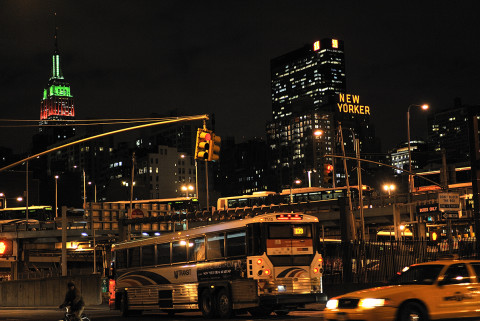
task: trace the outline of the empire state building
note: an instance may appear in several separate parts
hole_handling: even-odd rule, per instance
[[[43,98],[41,102],[40,114],[39,131],[47,133],[50,138],[50,143],[54,143],[68,138],[74,136],[75,130],[74,126],[69,126],[74,119],[75,113],[74,106],[74,102],[69,83],[65,81],[60,65],[60,56],[58,48],[57,33],[57,27],[54,35],[55,43],[55,48],[52,60],[51,74],[47,85],[43,93]]]

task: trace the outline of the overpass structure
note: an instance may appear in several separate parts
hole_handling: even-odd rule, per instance
[[[133,217],[128,217],[129,203],[88,203],[84,215],[66,218],[64,228],[61,218],[45,223],[39,222],[26,225],[24,221],[18,224],[0,224],[0,238],[13,240],[13,255],[0,257],[0,278],[10,280],[62,275],[62,232],[64,230],[67,272],[76,275],[95,273],[105,275],[109,265],[111,244],[125,239],[147,237],[215,223],[226,220],[240,219],[265,213],[284,212],[299,212],[317,216],[323,227],[323,237],[340,238],[342,228],[346,224],[342,218],[342,213],[345,209],[341,199],[321,200],[323,201],[235,208],[210,211],[189,211],[175,210],[164,204],[134,202],[132,212],[142,213]],[[415,194],[411,203],[407,202],[407,195],[372,197],[364,197],[363,210],[366,232],[366,240],[375,240],[378,230],[391,230],[396,238],[403,237],[397,228],[401,225],[409,225],[419,238],[426,237],[430,226],[434,226],[437,231],[439,226],[462,226],[463,232],[472,226],[472,211],[469,205],[470,188],[466,187],[455,191],[460,195],[461,211],[457,217],[446,217],[444,213],[438,210],[439,191],[423,191]],[[356,227],[360,228],[360,210],[357,199],[353,204]]]

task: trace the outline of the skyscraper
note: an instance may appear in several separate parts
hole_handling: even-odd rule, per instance
[[[57,29],[56,27],[54,38],[55,44],[55,49],[52,58],[52,63],[51,74],[46,87],[43,93],[43,97],[41,103],[40,114],[39,131],[44,132],[48,135],[49,144],[74,136],[75,130],[74,126],[64,126],[70,121],[74,120],[75,115],[74,102],[69,83],[64,78],[60,65],[60,56],[58,48]]]
[[[335,139],[335,113],[332,107],[338,94],[346,92],[346,86],[344,48],[343,41],[336,39],[323,39],[271,60],[271,88],[273,121],[267,125],[267,137],[271,152],[271,160],[274,182],[269,183],[271,188],[278,189],[290,186],[295,179],[309,180],[303,186],[320,186],[321,173],[320,169],[327,163],[332,163],[332,158],[323,158],[323,155],[332,153]],[[320,129],[322,133],[321,138],[316,134]]]
[[[332,99],[340,93],[344,93],[346,89],[344,49],[343,41],[335,39],[323,39],[271,60],[271,81],[272,101],[273,121],[281,120],[282,118],[287,117],[306,110],[311,110],[333,101]]]

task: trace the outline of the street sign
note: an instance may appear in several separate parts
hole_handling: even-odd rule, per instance
[[[136,208],[134,209],[133,209],[131,213],[131,217],[130,217],[131,219],[144,218],[144,214],[142,210],[143,209]]]
[[[458,219],[460,215],[459,214],[458,212],[447,212],[443,213],[443,218],[448,219]]]
[[[460,205],[460,198],[458,193],[438,193],[438,203],[439,209],[442,213],[447,211],[452,212],[457,212],[461,210]]]

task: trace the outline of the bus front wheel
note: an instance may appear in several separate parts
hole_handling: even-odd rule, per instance
[[[222,289],[218,292],[217,296],[217,300],[218,316],[222,319],[227,319],[232,317],[233,315],[233,310],[231,297],[226,289]]]
[[[204,318],[213,318],[215,314],[214,298],[213,297],[208,289],[206,289],[202,291],[200,298],[200,309]]]

